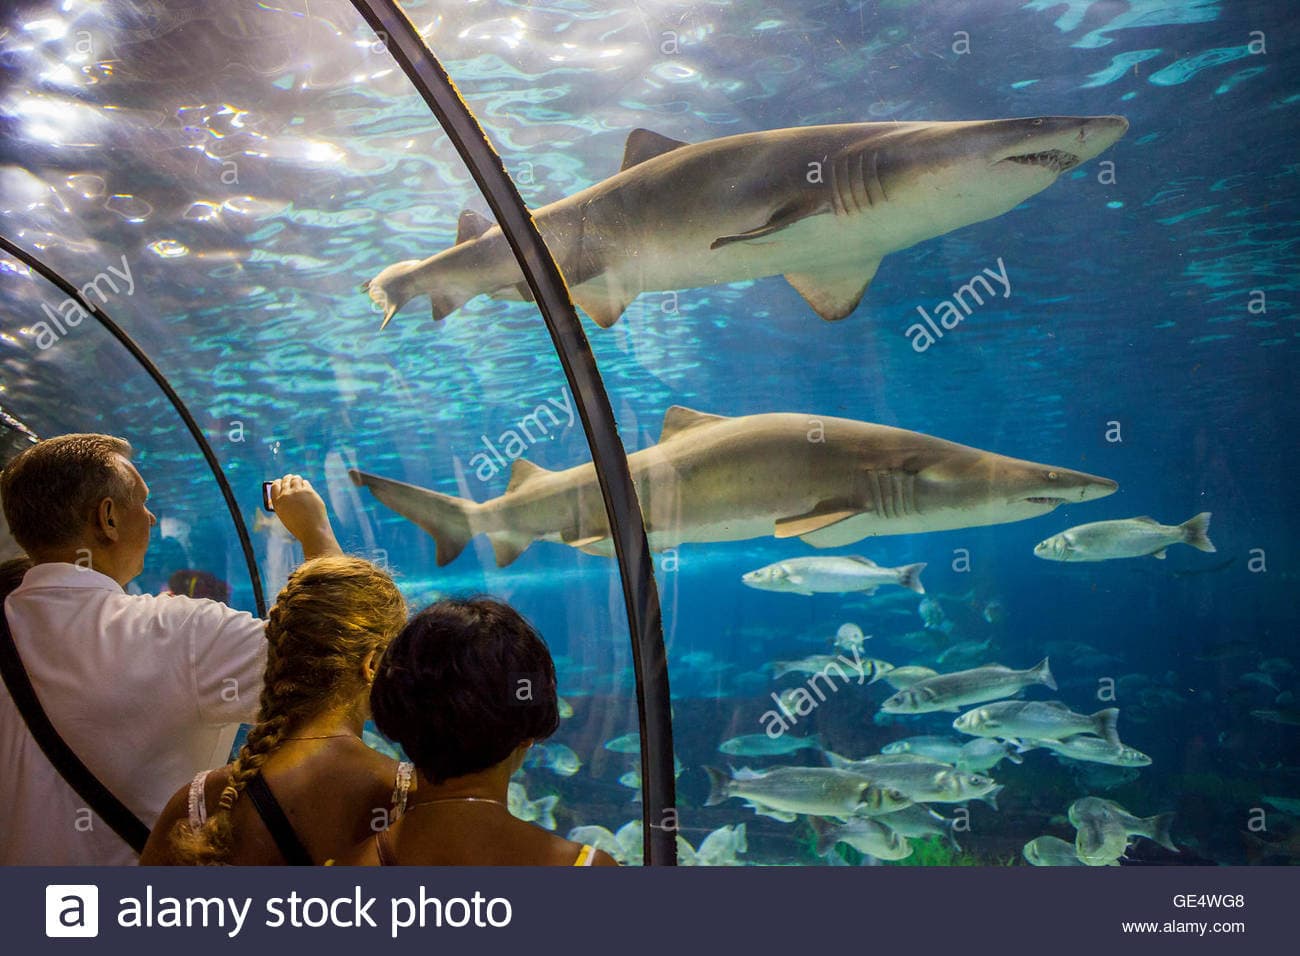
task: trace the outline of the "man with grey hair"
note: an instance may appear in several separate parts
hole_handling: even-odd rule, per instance
[[[125,440],[105,435],[76,434],[47,439],[23,451],[0,472],[0,499],[12,536],[33,564],[3,605],[17,650],[50,722],[89,770],[144,823],[151,827],[176,787],[199,771],[225,763],[239,722],[255,718],[265,660],[264,621],[215,601],[168,595],[129,595],[123,587],[141,572],[155,517],[147,507],[148,487],[130,460],[132,448]],[[45,757],[8,693],[0,687],[0,864],[129,864],[137,861],[133,850],[79,798]],[[278,517],[301,543],[307,558],[340,553],[321,498],[301,476],[287,475],[272,484],[272,498]]]

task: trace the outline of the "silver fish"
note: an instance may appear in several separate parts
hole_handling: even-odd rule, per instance
[[[1029,745],[1047,748],[1062,757],[1073,760],[1097,763],[1121,767],[1138,767],[1150,765],[1152,761],[1149,756],[1130,747],[1088,734],[1070,736],[1060,740],[1026,741]]]
[[[815,734],[809,737],[796,737],[787,733],[774,738],[764,733],[736,736],[724,742],[717,748],[721,753],[737,756],[769,756],[790,754],[806,748],[819,750],[823,747],[820,736]]]
[[[1059,740],[1078,734],[1095,734],[1118,746],[1119,742],[1116,725],[1119,714],[1118,708],[1110,708],[1088,715],[1075,713],[1062,703],[1055,701],[1002,701],[984,704],[966,712],[954,720],[952,727],[960,732],[976,736],[995,737],[1020,743],[1026,740],[1044,741]]]
[[[868,818],[855,819],[841,825],[834,825],[824,820],[814,819],[812,825],[817,835],[816,854],[822,857],[830,852],[837,843],[843,842],[853,847],[863,854],[883,860],[900,860],[912,855],[912,848],[907,839],[886,823],[889,818]]]
[[[1027,862],[1034,866],[1087,866],[1077,857],[1075,845],[1054,836],[1044,835],[1026,843],[1022,852]]]
[[[859,591],[872,594],[883,585],[897,585],[918,593],[924,593],[919,574],[926,567],[924,563],[885,568],[866,558],[857,556],[824,556],[787,559],[744,574],[741,582],[754,589],[793,593],[809,596],[815,593],[843,593]]]
[[[938,672],[930,668],[917,665],[905,665],[891,669],[883,675],[883,679],[896,690],[902,690],[913,686],[920,681],[930,677],[938,676]]]
[[[1057,685],[1050,671],[1048,659],[1044,658],[1038,665],[1027,670],[1019,671],[997,664],[927,678],[895,694],[882,704],[881,710],[887,713],[902,713],[915,714],[939,711],[956,711],[966,705],[1012,696],[1028,686],[1041,684],[1055,690]]]
[[[915,736],[892,742],[881,749],[881,754],[911,754],[931,757],[950,764],[955,764],[967,742],[956,738],[932,736]]]
[[[1072,803],[1067,814],[1070,822],[1077,827],[1076,854],[1081,861],[1092,866],[1113,864],[1127,850],[1128,836],[1142,836],[1153,840],[1173,852],[1179,852],[1169,834],[1174,813],[1159,814],[1148,818],[1135,817],[1117,803],[1097,797],[1084,797]]]
[[[712,767],[704,767],[711,780],[712,789],[705,806],[713,806],[731,797],[739,797],[777,819],[792,821],[796,814],[850,818],[856,814],[867,815],[889,812],[906,806],[910,801],[905,795],[889,789],[873,787],[870,781],[856,774],[831,768],[776,767],[761,773],[744,768],[731,775]]]
[[[1064,562],[1098,561],[1151,555],[1159,559],[1166,558],[1166,550],[1171,544],[1183,543],[1205,552],[1217,551],[1207,535],[1211,512],[1202,512],[1178,526],[1164,526],[1147,516],[1128,519],[1096,522],[1073,527],[1041,542],[1034,549],[1034,554],[1043,559]]]

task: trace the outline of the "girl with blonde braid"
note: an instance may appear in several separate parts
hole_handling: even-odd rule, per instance
[[[369,561],[339,556],[307,561],[294,572],[270,612],[266,628],[267,662],[258,718],[236,760],[226,767],[202,773],[172,797],[155,827],[140,860],[142,865],[228,864],[233,865],[322,864],[396,819],[404,809],[413,773],[410,764],[400,764],[366,746],[360,737],[369,713],[369,696],[379,659],[406,619],[406,605],[390,577]]]

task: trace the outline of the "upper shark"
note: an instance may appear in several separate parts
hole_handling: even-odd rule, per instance
[[[689,145],[640,128],[628,136],[621,170],[610,178],[534,212],[535,222],[559,265],[576,303],[604,328],[612,325],[640,292],[682,289],[783,275],[823,319],[838,321],[855,310],[884,255],[1006,212],[1116,142],[1129,127],[1122,116],[1054,117],[958,122],[884,122],[801,127],[745,133]],[[385,269],[362,287],[384,311],[384,325],[410,298],[429,293],[434,320],[443,318],[479,294],[528,298],[529,290],[501,228],[468,210],[460,216],[456,245],[427,259],[402,261]]]
[[[1061,504],[1100,498],[1117,490],[1115,481],[1057,467],[1006,457],[907,430],[851,420],[787,413],[725,417],[674,406],[667,411],[659,442],[627,456],[651,547],[659,551],[681,543],[795,537],[818,548],[843,546],[872,535],[907,534],[1012,522],[1048,513]],[[506,493],[483,504],[352,470],[352,480],[436,538],[438,565],[453,561],[476,533],[489,536],[499,567],[512,563],[535,539],[560,542],[593,554],[613,553],[602,495],[592,463],[554,472],[517,458]]]

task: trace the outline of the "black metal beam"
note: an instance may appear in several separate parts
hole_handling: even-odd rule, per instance
[[[354,6],[380,38],[439,121],[478,185],[519,262],[549,331],[575,399],[592,454],[609,521],[621,577],[631,637],[641,741],[645,864],[675,866],[677,822],[669,686],[659,598],[640,507],[609,400],[563,277],[500,158],[438,59],[425,45],[413,25],[391,0],[353,0]]]
[[[265,619],[267,611],[261,580],[247,527],[223,470],[210,445],[185,404],[162,373],[137,343],[100,308],[89,302],[75,286],[40,260],[5,237],[0,235],[0,249],[17,259],[56,287],[87,313],[95,317],[105,329],[119,341],[153,379],[181,418],[200,449],[220,489],[235,527],[248,569],[258,616]]]

